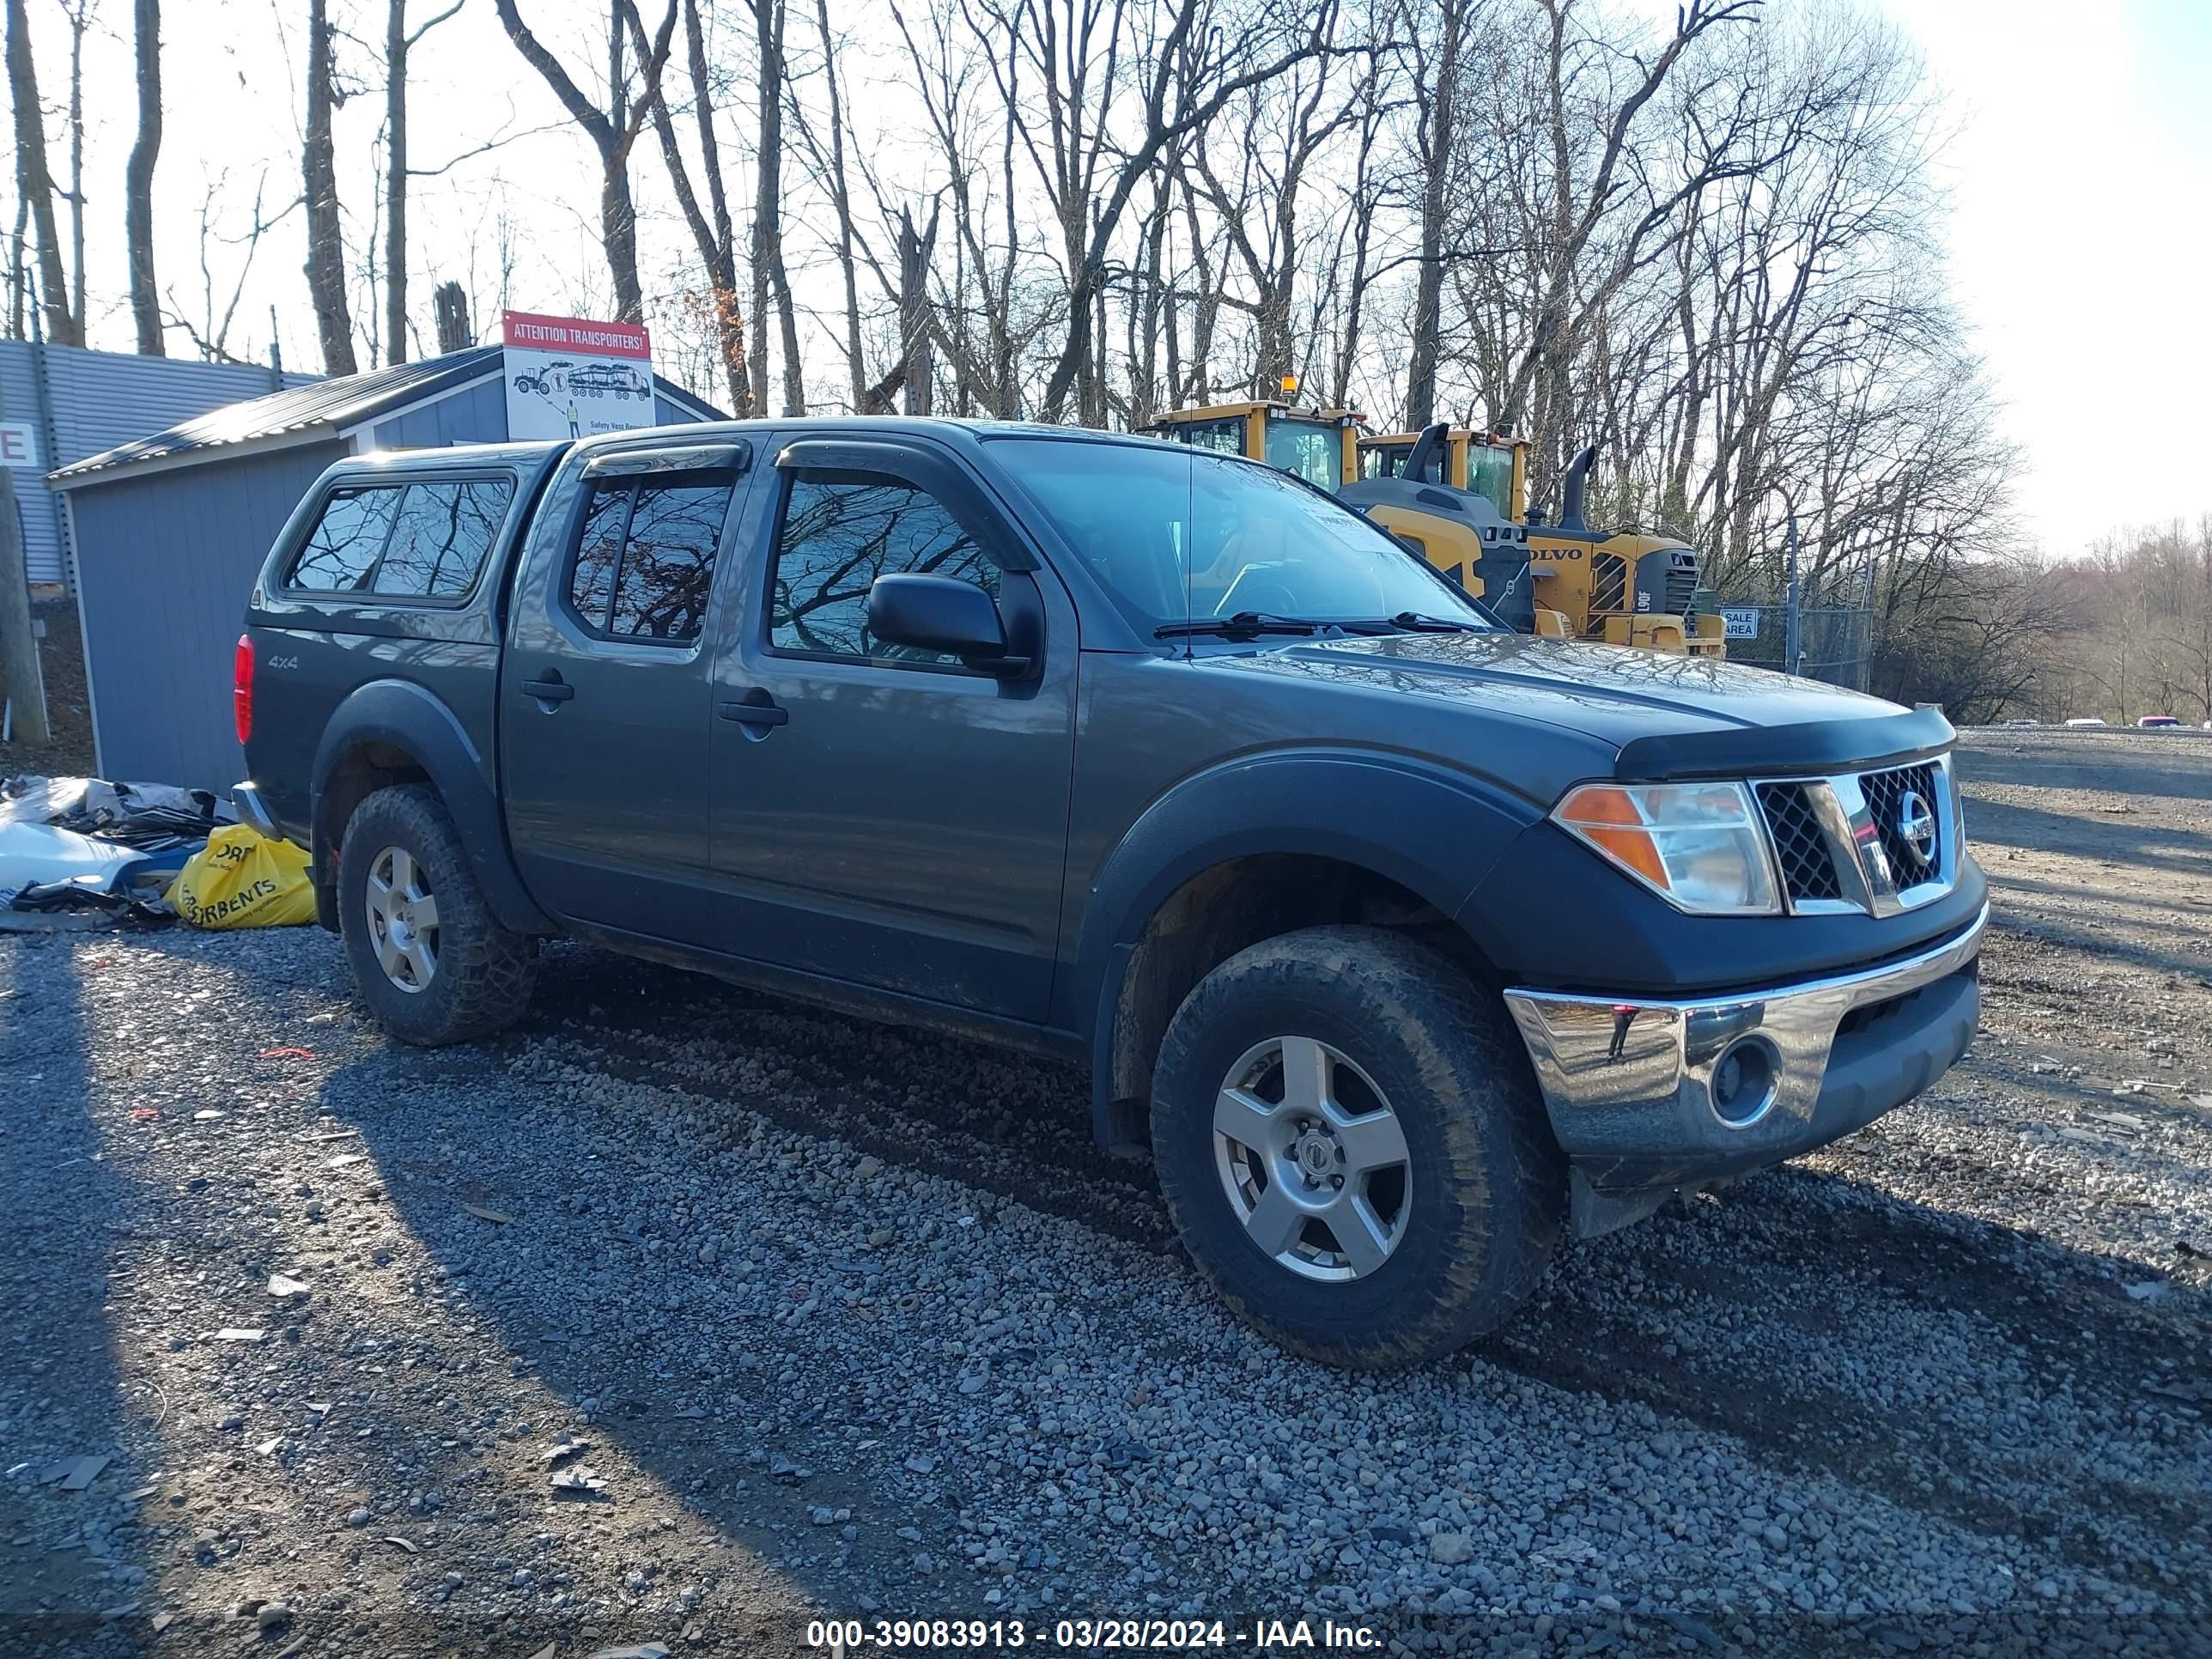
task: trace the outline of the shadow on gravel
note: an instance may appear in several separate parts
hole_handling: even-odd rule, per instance
[[[2167,936],[2177,942],[2179,949],[2160,949],[2118,937],[2110,922],[2091,912],[2087,921],[2069,920],[2070,907],[2101,903],[2110,914],[2111,897],[2074,884],[2002,877],[1992,881],[1999,894],[1992,908],[1990,933],[2063,946],[2111,963],[2211,983],[2212,954],[2207,954],[2204,925],[2190,921],[2160,921],[2150,902],[2130,907],[2125,924],[2130,929]],[[2053,907],[2056,912],[2024,913],[2035,902]]]
[[[2132,864],[2166,872],[2212,877],[2212,857],[2202,832],[2182,827],[2143,823],[2124,813],[2080,816],[1981,799],[1970,793],[1966,811],[1969,840],[1978,848],[1991,844],[2066,854],[2104,862]],[[2212,777],[2207,777],[2206,787],[2212,790]]]
[[[2130,1479],[2103,1452],[2163,1413],[2167,1436],[2203,1434],[2139,1387],[2186,1357],[2172,1316],[2128,1300],[2106,1260],[1814,1171],[1790,1170],[1758,1177],[1564,1255],[1535,1305],[1472,1354],[1550,1388],[1637,1403],[1742,1441],[1769,1463],[1807,1469],[1991,1539],[2025,1536],[2117,1580],[2167,1593],[2142,1539],[2204,1540],[2197,1498]],[[489,1146],[483,1170],[441,1165],[432,1146],[366,1105],[392,1091],[468,1091],[480,1080],[481,1060],[388,1050],[329,1080],[325,1103],[361,1128],[405,1222],[443,1263],[454,1294],[494,1323],[500,1345],[696,1516],[830,1604],[851,1607],[856,1590],[939,1607],[960,1590],[911,1565],[917,1552],[941,1550],[970,1471],[940,1469],[916,1485],[903,1443],[877,1432],[908,1382],[822,1374],[787,1304],[867,1265],[832,1253],[789,1285],[730,1281],[686,1268],[693,1241],[654,1167],[624,1168],[592,1149],[591,1213],[538,1215],[527,1232],[528,1272],[544,1289],[520,1297],[497,1262],[524,1244],[456,1216],[457,1202],[501,1203]],[[954,1039],[890,1031],[641,964],[579,952],[552,962],[530,1030],[575,1044],[562,1063],[689,1097],[701,1170],[731,1154],[714,1114],[718,1102],[950,1176],[983,1192],[1174,1250],[1143,1167],[1115,1174],[1138,1197],[1119,1221],[1070,1176],[1099,1164],[1073,1075]],[[950,1111],[900,1074],[915,1066],[960,1079],[1005,1066],[1020,1075],[1018,1109],[1035,1116],[1010,1133]],[[807,1074],[796,1094],[732,1081],[748,1066],[772,1080]],[[862,1540],[848,1549],[821,1515],[850,1508]],[[721,1339],[705,1359],[680,1339],[704,1323]],[[650,1317],[624,1316],[626,1300],[643,1300]]]
[[[121,1623],[146,1574],[137,1542],[135,1505],[121,1496],[132,1477],[124,1446],[125,1414],[154,1404],[125,1401],[106,1311],[118,1273],[117,1238],[131,1235],[130,1183],[112,1172],[103,1156],[103,1133],[89,1117],[88,1031],[79,975],[100,969],[102,951],[64,935],[23,937],[0,946],[0,1126],[4,1126],[6,1183],[0,1206],[0,1303],[7,1310],[0,1350],[0,1650],[33,1655],[105,1656],[134,1650]]]
[[[427,1052],[386,1045],[324,1080],[322,1104],[358,1130],[396,1218],[438,1264],[419,1287],[431,1312],[482,1330],[473,1352],[514,1374],[516,1397],[550,1395],[556,1408],[532,1410],[527,1475],[510,1484],[516,1501],[544,1508],[544,1524],[642,1555],[674,1557],[694,1583],[750,1573],[778,1613],[740,1652],[798,1650],[793,1607],[805,1601],[851,1612],[993,1614],[957,1556],[977,1471],[926,1456],[886,1425],[947,1359],[934,1348],[908,1370],[878,1352],[856,1365],[809,1338],[866,1313],[835,1304],[830,1286],[860,1283],[875,1264],[818,1240],[725,1242],[719,1262],[700,1263],[697,1205],[664,1184],[670,1161],[611,1136],[584,1146],[543,1142],[509,1064],[526,1045],[588,1041],[593,1075],[696,1100],[684,1170],[710,1181],[743,1154],[717,1119],[727,1100],[780,1128],[836,1139],[905,1166],[1004,1195],[1018,1164],[1046,1205],[1061,1191],[1070,1216],[1141,1237],[1145,1232],[1054,1174],[1059,1139],[1006,1150],[1018,1113],[1060,1096],[1093,1170],[1085,1103],[1064,1070],[947,1037],[869,1025],[634,959],[568,948],[549,951],[531,1015],[512,1036],[474,1048]],[[601,1499],[556,1498],[540,1449],[569,1431],[594,1444],[562,1469],[592,1469],[608,1486]],[[966,1083],[991,1103],[971,1117],[886,1077],[920,1068]],[[975,1354],[1000,1370],[1049,1364],[1045,1346]],[[643,1545],[678,1509],[711,1536]],[[595,1622],[673,1639],[684,1625],[641,1617]],[[731,1595],[725,1582],[708,1630],[729,1651]],[[524,1627],[533,1641],[596,1621],[573,1613]],[[795,1103],[796,1073],[840,1105]],[[760,1273],[737,1271],[745,1249],[761,1258]]]
[[[2057,738],[2013,751],[1976,740],[1960,747],[1956,765],[1967,788],[1984,783],[2041,789],[2078,788],[2101,795],[2159,797],[2195,803],[2212,795],[2212,734],[2178,736],[2159,741],[2174,744],[2176,753],[2149,759],[2132,745],[2124,756],[2117,756],[2097,739]],[[1987,810],[1984,805],[1973,803],[1969,811]]]
[[[2105,1454],[2162,1414],[2164,1435],[2206,1443],[2202,1413],[2145,1388],[2191,1375],[2195,1318],[2131,1301],[2121,1281],[2163,1278],[2163,1269],[2090,1255],[2038,1236],[1960,1217],[1826,1174],[1788,1167],[1740,1182],[1713,1196],[1674,1203],[1650,1223],[1565,1252],[1538,1304],[1474,1350],[1495,1363],[1556,1387],[1638,1402],[1742,1440],[1771,1458],[1802,1466],[1994,1539],[2013,1534],[2057,1547],[2069,1562],[2150,1589],[2172,1590],[2112,1534],[2115,1519],[2160,1540],[2207,1542],[2201,1491],[2130,1481]]]

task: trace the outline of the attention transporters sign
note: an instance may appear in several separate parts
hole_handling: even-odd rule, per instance
[[[503,319],[504,370],[510,440],[557,439],[646,428],[656,423],[649,333],[643,325],[507,311]]]

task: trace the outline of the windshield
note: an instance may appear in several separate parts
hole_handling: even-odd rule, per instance
[[[1513,518],[1511,495],[1513,452],[1510,447],[1494,447],[1480,443],[1469,443],[1468,489],[1487,498],[1504,519]]]
[[[1404,466],[1411,453],[1411,443],[1363,443],[1359,447],[1361,477],[1370,480],[1401,477]]]
[[[1333,494],[1341,484],[1342,430],[1334,425],[1306,420],[1272,416],[1266,421],[1265,458],[1267,464]]]
[[[1067,542],[1141,629],[1247,612],[1323,623],[1383,619],[1409,612],[1486,631],[1494,627],[1463,593],[1369,520],[1278,471],[1182,447],[1025,437],[1002,441],[1020,447],[1008,467]]]

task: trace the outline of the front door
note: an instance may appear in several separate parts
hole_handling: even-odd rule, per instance
[[[746,447],[726,442],[606,452],[562,482],[544,506],[515,593],[501,683],[502,764],[511,840],[526,883],[557,915],[673,941],[712,943],[703,892],[709,883],[710,625],[726,526],[745,488]]]
[[[806,972],[1020,1019],[1042,1020],[1050,994],[1066,848],[1077,657],[1073,607],[1051,573],[1039,567],[956,460],[920,440],[793,443],[756,486],[743,542],[762,551],[749,565],[744,615],[715,673],[714,860],[729,922],[726,949]],[[867,589],[877,576],[926,572],[970,581],[992,592],[1012,626],[1036,622],[1038,664],[1030,674],[1003,678],[872,638],[866,624]]]

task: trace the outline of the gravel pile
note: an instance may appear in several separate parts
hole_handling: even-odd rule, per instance
[[[1972,809],[2008,917],[1988,953],[1989,1034],[1936,1095],[1826,1152],[1564,1254],[1528,1316],[1449,1365],[1384,1378],[1340,1376],[1279,1355],[1229,1320],[1176,1252],[1146,1170],[1097,1153],[1074,1074],[941,1037],[876,1029],[580,949],[552,952],[532,1024],[498,1044],[429,1054],[393,1048],[351,1012],[336,944],[318,933],[9,939],[0,951],[0,1632],[28,1652],[200,1651],[579,1654],[654,1642],[673,1652],[799,1653],[808,1616],[1057,1618],[1107,1613],[1223,1618],[1230,1644],[1258,1617],[1362,1623],[1413,1651],[2193,1652],[2211,1645],[2212,1402],[2212,866],[2184,851],[2160,879],[2180,918],[2154,933],[2132,912],[2141,873],[2106,836],[2077,847],[2028,801]],[[2202,801],[2140,786],[2176,763],[2118,739],[2095,781],[2145,827],[2201,832]]]

